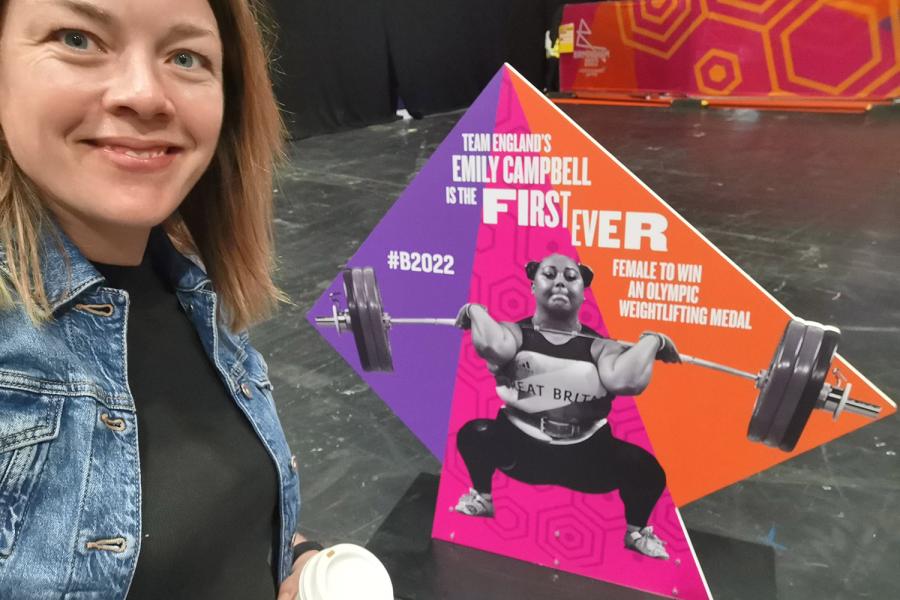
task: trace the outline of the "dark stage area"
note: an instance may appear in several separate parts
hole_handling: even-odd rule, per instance
[[[805,319],[837,325],[844,333],[838,352],[895,401],[900,397],[900,145],[900,107],[863,115],[812,114],[725,110],[566,106],[569,115],[793,313]],[[420,473],[439,474],[440,464],[304,319],[308,310],[462,115],[457,112],[296,141],[278,182],[276,231],[281,268],[276,279],[295,303],[252,331],[253,344],[267,357],[280,415],[300,468],[302,496],[301,530],[325,543],[354,542],[366,546]],[[689,530],[702,532],[710,549],[722,538],[772,549],[778,599],[858,598],[897,598],[900,592],[896,568],[900,551],[900,421],[892,416],[683,507],[682,515]],[[543,572],[562,598],[599,597],[608,586],[566,583],[548,570]],[[720,598],[764,598],[763,587],[723,593]],[[701,555],[703,567],[725,573],[734,566],[719,567]],[[459,553],[443,548],[444,560],[457,561]]]

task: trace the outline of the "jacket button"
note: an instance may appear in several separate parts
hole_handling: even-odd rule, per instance
[[[297,470],[297,460],[296,455],[292,455],[290,463],[292,470],[296,472]]]
[[[103,539],[86,542],[86,549],[91,550],[107,551],[115,553],[121,553],[126,551],[128,546],[127,541],[124,537],[117,537],[119,538]]]
[[[116,418],[111,418],[109,414],[105,413],[101,413],[100,420],[110,429],[117,432],[123,432],[126,428],[125,420]]]
[[[241,384],[240,388],[242,393],[247,399],[251,399],[252,397],[252,391],[249,385],[245,382]]]

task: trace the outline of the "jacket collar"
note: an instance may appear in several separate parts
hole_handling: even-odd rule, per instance
[[[198,257],[192,255],[188,256],[184,255],[177,250],[161,225],[152,229],[148,243],[148,248],[155,265],[176,290],[184,292],[190,292],[202,289],[211,289],[211,282],[206,272],[205,267]]]
[[[56,311],[92,287],[105,281],[103,277],[70,239],[52,220],[46,221],[39,243],[40,263],[45,289],[52,313]],[[188,258],[177,251],[162,227],[156,227],[151,230],[148,246],[153,261],[176,290],[188,292],[210,287],[210,281],[200,261],[195,257]],[[0,270],[9,275],[8,263],[4,247],[0,244]]]

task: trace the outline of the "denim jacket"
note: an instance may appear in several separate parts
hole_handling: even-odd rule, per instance
[[[36,328],[19,308],[0,311],[0,598],[88,600],[125,599],[141,549],[141,486],[135,405],[127,383],[125,331],[129,300],[125,291],[103,287],[104,279],[66,237],[61,236],[69,267],[54,242],[44,243],[41,253],[42,274],[54,317],[49,323]],[[234,335],[217,320],[217,297],[204,270],[176,251],[166,235],[158,229],[151,234],[150,249],[176,291],[179,302],[197,330],[206,351],[238,407],[244,413],[274,462],[278,475],[281,524],[278,578],[283,582],[291,567],[291,540],[299,509],[299,479],[274,406],[266,365],[261,355],[249,345],[246,333]],[[0,246],[0,270],[8,272],[8,263]],[[85,310],[84,305],[101,305],[104,310]]]

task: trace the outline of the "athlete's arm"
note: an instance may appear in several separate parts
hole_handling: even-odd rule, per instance
[[[477,304],[470,304],[464,308],[471,330],[473,345],[478,355],[487,361],[493,370],[504,365],[513,359],[521,344],[521,332],[516,324],[508,323],[500,323],[492,318],[485,307]]]
[[[637,395],[644,391],[650,381],[654,362],[658,351],[660,342],[655,336],[647,336],[640,339],[637,343],[630,347],[624,346],[614,341],[602,339],[594,342],[592,346],[592,353],[596,358],[597,368],[602,385],[611,393],[618,395]]]

